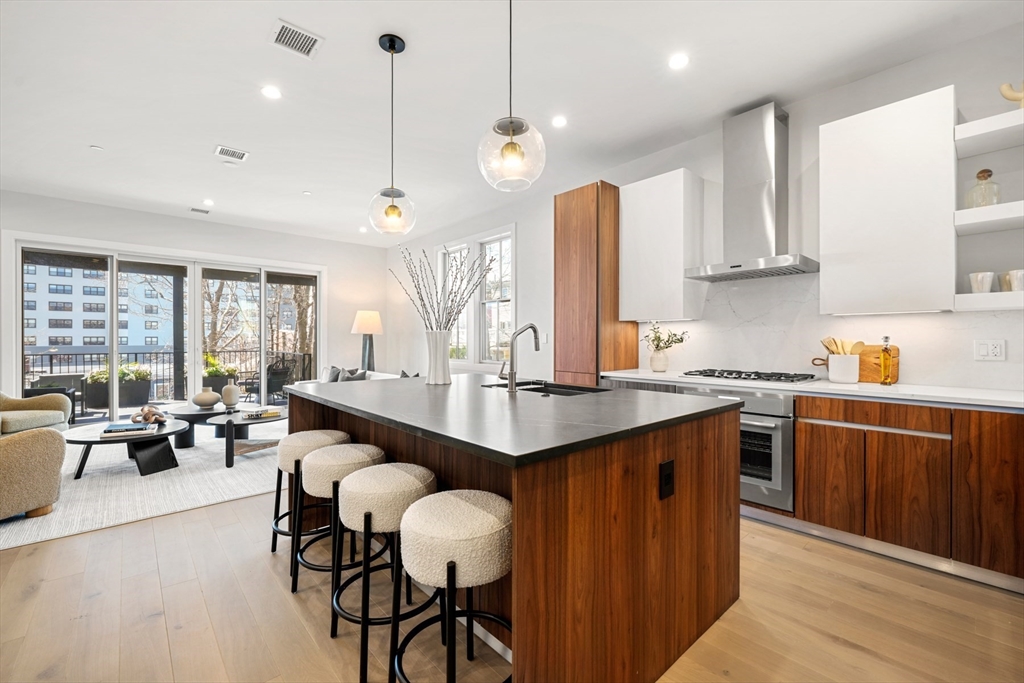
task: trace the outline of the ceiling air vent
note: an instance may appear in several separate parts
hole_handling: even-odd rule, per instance
[[[215,155],[226,158],[238,161],[245,161],[248,157],[250,153],[243,151],[234,149],[219,145],[215,148]]]
[[[322,38],[279,19],[275,24],[270,37],[270,42],[278,46],[300,55],[309,59],[313,59],[319,50]]]
[[[190,207],[190,212],[198,213],[200,214],[207,215],[211,212],[209,210],[192,207],[191,209]]]

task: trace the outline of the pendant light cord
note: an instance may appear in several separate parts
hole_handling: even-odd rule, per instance
[[[513,31],[512,8],[512,0],[509,0],[509,113],[510,139],[512,136],[512,130],[513,126],[512,119],[513,83]]]
[[[394,56],[395,54],[393,46],[390,51],[391,61],[391,189],[394,190]],[[394,202],[394,196],[391,197],[392,205]]]

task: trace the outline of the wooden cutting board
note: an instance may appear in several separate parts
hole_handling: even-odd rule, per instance
[[[881,355],[882,345],[865,345],[860,353],[859,382],[880,384],[882,378],[881,365]],[[891,344],[892,357],[891,380],[893,384],[898,383],[899,373],[899,347]]]

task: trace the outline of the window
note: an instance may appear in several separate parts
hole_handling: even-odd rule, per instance
[[[106,303],[83,303],[83,312],[92,313],[105,313],[106,309]]]
[[[121,346],[126,346],[130,343],[127,336],[119,336],[118,339],[118,344]]]
[[[83,277],[89,279],[106,279],[106,272],[98,270],[90,270],[86,269],[88,270],[83,270]]]
[[[107,359],[106,354],[89,353],[91,354],[83,354],[82,356],[84,363],[104,363]]]
[[[83,329],[105,329],[106,320],[98,320],[90,319],[88,320],[83,320]]]
[[[36,265],[23,265],[23,275],[36,275]]]
[[[482,345],[480,357],[482,361],[500,362],[508,360],[510,337],[513,330],[512,305],[512,236],[505,236],[483,243],[482,247],[485,261],[493,260],[492,269],[482,285],[480,330]]]
[[[159,344],[159,340],[158,337],[152,336],[146,336],[145,339],[145,345],[155,346]]]
[[[128,288],[119,288],[118,291],[118,296],[122,298],[127,297],[129,296],[129,292]]]
[[[49,336],[49,345],[51,346],[72,345],[72,336]]]
[[[294,331],[294,326],[291,324],[287,323],[283,323],[281,326],[281,330],[284,331]]]
[[[159,321],[147,320],[145,323],[145,330],[155,330],[159,329],[160,325],[159,326]]]
[[[106,336],[84,336],[83,339],[83,345],[106,345]]]
[[[71,319],[49,319],[48,327],[52,329],[62,329],[60,328],[68,329],[72,328],[73,324]]]
[[[145,298],[154,299],[158,297],[156,290],[150,288],[146,288],[144,294]]]
[[[48,288],[49,293],[54,294],[73,294],[73,286],[69,285],[60,285],[50,284]],[[34,289],[31,291],[35,291]]]
[[[93,286],[83,286],[83,295],[94,296],[105,296],[105,287]]]
[[[36,283],[26,282],[23,285],[23,292],[36,292]],[[51,284],[51,292],[53,286]]]
[[[48,310],[53,311],[65,312],[69,312],[73,311],[73,302],[58,302],[52,301],[48,303]]]
[[[37,310],[36,301],[34,300],[23,300],[23,310],[33,310],[31,311]]]
[[[295,312],[288,310],[282,312],[282,319],[289,319],[293,318]]]
[[[128,305],[126,304],[118,304],[118,313],[128,313]]]
[[[159,314],[159,307],[156,305],[145,305],[144,310],[145,315],[155,315]]]
[[[49,267],[48,270],[49,276],[54,277],[73,277],[73,268],[57,267]]]
[[[23,336],[23,345],[28,346],[33,346],[37,345],[36,338],[35,336]]]
[[[458,319],[452,331],[451,343],[449,355],[451,359],[460,360],[469,360],[468,329],[468,310],[463,310]],[[448,251],[448,260],[446,268],[451,268],[469,259],[470,250],[468,246]]]
[[[23,327],[27,329],[32,328],[36,328],[36,318],[25,318],[23,322]]]
[[[119,320],[118,323],[118,329],[128,329],[128,320]]]

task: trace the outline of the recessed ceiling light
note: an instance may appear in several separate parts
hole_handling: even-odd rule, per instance
[[[555,116],[552,120],[552,126],[558,128],[564,127],[567,123],[566,117],[562,116]]]
[[[223,164],[224,165],[229,168],[237,168],[238,166],[239,165],[235,162],[231,161],[224,161]]]
[[[205,206],[213,206],[215,202],[211,199],[206,199],[202,201]]]
[[[104,148],[100,146],[94,145],[90,145],[90,149],[98,151],[104,151]]]
[[[303,193],[301,194],[308,196],[312,194],[310,191],[303,191]]]
[[[677,70],[684,68],[689,62],[689,57],[683,53],[678,53],[671,56],[669,63],[670,69]]]
[[[367,232],[367,228],[365,226],[361,226],[359,229],[360,234],[361,233],[365,233]]]
[[[262,88],[260,92],[269,99],[280,99],[282,95],[280,90],[275,86],[271,85],[267,85]]]

